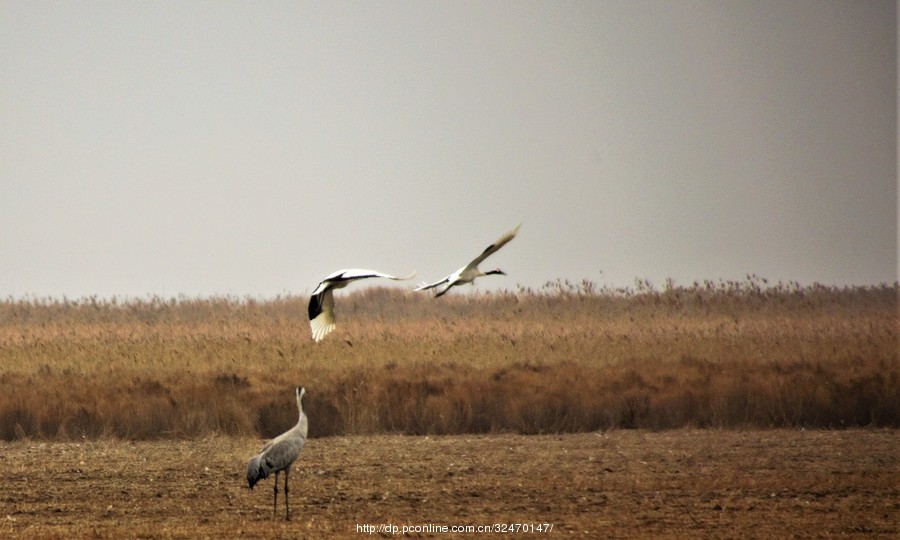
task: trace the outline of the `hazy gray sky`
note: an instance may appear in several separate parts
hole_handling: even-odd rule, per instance
[[[556,278],[629,286],[637,276],[654,282],[737,279],[751,272],[770,279],[837,284],[869,284],[897,280],[897,13],[895,1],[630,1],[546,2],[506,1],[361,2],[97,1],[0,1],[0,296],[276,295],[309,293],[324,275],[354,266],[398,274],[418,270],[416,282],[437,280],[464,264],[498,236],[523,221],[519,236],[483,265],[503,268],[510,276],[482,278],[477,289],[536,287]]]

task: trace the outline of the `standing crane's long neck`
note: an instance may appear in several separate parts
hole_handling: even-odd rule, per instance
[[[299,430],[303,438],[306,439],[308,431],[308,421],[307,417],[304,413],[300,397],[298,397],[297,402],[298,406],[299,416],[298,421],[294,429]]]

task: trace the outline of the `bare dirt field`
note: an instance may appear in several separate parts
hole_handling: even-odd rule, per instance
[[[290,497],[293,520],[285,523],[281,493],[277,520],[272,517],[272,479],[267,479],[251,492],[244,481],[245,460],[260,448],[260,439],[213,437],[196,440],[47,442],[32,440],[0,443],[0,464],[4,470],[0,498],[0,538],[101,538],[364,537],[364,526],[477,526],[500,524],[525,524],[529,530],[504,537],[576,535],[595,538],[668,537],[897,537],[900,533],[900,439],[896,430],[677,430],[658,432],[631,430],[562,435],[499,435],[418,437],[381,435],[310,439],[292,475]],[[412,536],[444,537],[481,535],[419,532]]]

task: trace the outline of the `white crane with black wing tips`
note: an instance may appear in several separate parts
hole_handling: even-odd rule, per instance
[[[346,269],[337,271],[326,277],[313,292],[308,307],[308,312],[313,339],[317,342],[321,340],[336,327],[334,312],[334,305],[333,290],[345,287],[354,281],[370,278],[385,278],[393,280],[405,280],[412,279],[415,275],[415,271],[408,276],[398,277],[372,270],[358,269]]]
[[[482,272],[478,267],[485,259],[497,251],[516,236],[522,224],[519,224],[516,228],[506,233],[493,243],[486,248],[481,254],[466,265],[441,280],[431,284],[422,284],[414,290],[418,291],[430,289],[445,284],[447,285],[434,296],[440,297],[455,286],[468,283],[473,283],[476,278],[487,275],[507,275],[504,271],[498,269]]]
[[[284,490],[286,514],[286,520],[290,520],[288,494],[289,490],[288,483],[291,467],[299,455],[306,441],[308,429],[308,421],[303,409],[301,400],[306,390],[302,387],[297,387],[295,392],[299,415],[298,422],[293,428],[271,440],[265,445],[260,453],[249,459],[247,471],[247,479],[249,487],[253,489],[254,485],[274,472],[275,474],[273,512],[275,518],[277,515],[278,474],[284,471]]]

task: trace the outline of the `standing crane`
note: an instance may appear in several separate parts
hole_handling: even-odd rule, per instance
[[[372,270],[358,269],[347,269],[334,272],[325,278],[312,293],[308,308],[308,312],[313,339],[317,342],[321,340],[336,327],[334,312],[334,305],[333,290],[345,287],[354,281],[363,279],[380,277],[395,280],[407,280],[415,277],[415,271],[408,276],[398,277]]]
[[[500,269],[496,269],[485,272],[481,271],[478,267],[485,259],[497,251],[516,236],[521,224],[519,224],[516,228],[506,233],[493,243],[486,248],[481,254],[466,265],[441,280],[431,284],[422,284],[414,290],[418,291],[430,289],[445,284],[447,285],[434,296],[440,297],[449,291],[452,287],[463,284],[469,283],[473,283],[476,278],[487,275],[506,275],[506,273]]]
[[[290,520],[288,494],[289,490],[288,483],[291,467],[299,455],[307,438],[308,426],[308,421],[303,409],[301,400],[306,390],[302,387],[297,387],[295,391],[297,405],[299,412],[299,418],[297,424],[289,430],[268,442],[262,449],[260,453],[250,458],[247,469],[247,479],[250,490],[259,481],[268,477],[271,473],[275,472],[273,512],[273,518],[277,516],[278,474],[284,471],[284,491],[286,514],[286,520]]]

